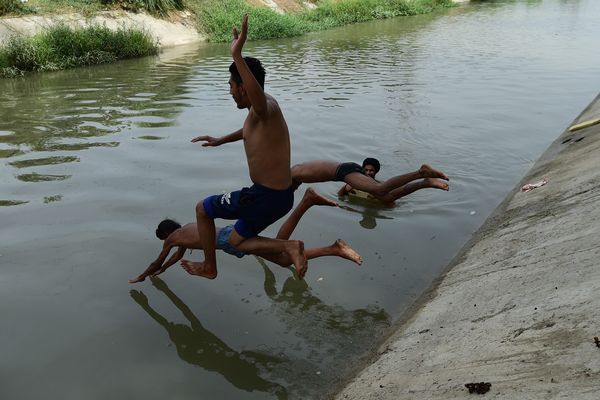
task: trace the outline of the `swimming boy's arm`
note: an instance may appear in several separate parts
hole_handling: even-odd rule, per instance
[[[247,38],[248,22],[248,16],[244,15],[242,22],[242,31],[238,34],[237,28],[233,27],[233,40],[231,46],[231,53],[236,66],[251,104],[251,111],[260,118],[267,116],[268,108],[267,98],[262,87],[260,85],[248,67],[242,55],[242,49]]]
[[[223,144],[238,141],[243,138],[243,128],[240,129],[230,134],[217,138],[211,136],[203,135],[194,138],[190,141],[194,143],[196,142],[203,141],[206,142],[201,145],[204,147],[214,147],[219,146]]]
[[[156,260],[152,262],[144,272],[137,277],[129,280],[129,283],[136,283],[144,281],[146,277],[151,275],[158,271],[161,267],[164,261],[170,252],[174,245],[170,243],[168,239],[164,241],[163,248],[160,253]]]
[[[348,185],[350,184],[345,184],[344,186],[340,188],[337,194],[339,196],[344,196],[348,194],[349,193],[355,193],[355,191],[352,186]]]
[[[164,272],[171,266],[183,258],[184,254],[187,249],[186,247],[180,246],[177,250],[162,266],[159,271],[153,273],[152,276],[156,276],[161,274]]]

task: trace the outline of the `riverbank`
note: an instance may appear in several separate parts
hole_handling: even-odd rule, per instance
[[[595,337],[600,336],[597,314],[600,304],[600,271],[597,267],[600,251],[597,241],[600,236],[600,210],[596,205],[600,196],[598,160],[600,156],[600,123],[574,132],[564,131],[464,247],[445,272],[399,324],[396,331],[381,348],[374,361],[361,372],[337,395],[335,399],[454,399],[471,398],[466,383],[491,383],[485,398],[506,399],[539,399],[544,398],[597,399],[600,373],[600,343],[595,343]],[[573,125],[600,117],[600,95],[573,121]],[[521,192],[521,185],[547,179],[547,184],[528,192]]]
[[[171,20],[159,19],[143,13],[133,13],[122,11],[104,11],[92,17],[85,17],[80,14],[74,13],[62,15],[32,16],[27,16],[8,18],[0,18],[0,46],[8,41],[11,36],[18,35],[32,36],[54,26],[62,24],[72,28],[77,28],[93,26],[105,26],[112,30],[123,28],[127,30],[137,29],[149,32],[160,47],[167,47],[207,40],[206,37],[202,35],[196,30],[194,22],[189,12],[181,12],[173,13]]]

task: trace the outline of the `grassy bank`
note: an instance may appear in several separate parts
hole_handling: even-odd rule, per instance
[[[322,0],[317,3],[318,7],[313,10],[306,10],[295,13],[282,15],[268,8],[252,6],[243,0],[196,0],[198,1],[187,1],[198,17],[199,29],[206,34],[210,41],[221,42],[228,42],[231,38],[231,28],[234,24],[239,25],[242,15],[248,13],[252,21],[249,28],[249,39],[265,39],[289,37],[297,36],[312,31],[322,30],[344,25],[371,20],[428,13],[443,7],[449,7],[453,5],[452,0]]]
[[[106,63],[121,59],[157,54],[158,46],[147,32],[136,30],[124,30],[112,31],[106,27],[94,26],[85,28],[75,29],[64,26],[56,26],[44,32],[31,37],[13,37],[6,46],[0,48],[0,76],[9,77],[21,75],[28,71],[46,71],[66,69],[84,65],[89,65]]]

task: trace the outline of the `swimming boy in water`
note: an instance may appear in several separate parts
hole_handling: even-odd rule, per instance
[[[407,195],[421,189],[430,188],[445,190],[449,189],[448,185],[443,179],[448,179],[440,172],[439,177],[443,175],[442,179],[430,177],[422,179],[416,178],[417,182],[409,182],[391,191],[388,196],[385,196],[385,203],[390,204],[399,198]],[[367,158],[363,161],[360,173],[371,178],[377,182],[379,182],[375,177],[380,170],[380,162],[374,158]],[[356,193],[357,189],[347,182],[338,192],[338,196],[344,196],[349,194]],[[369,198],[377,199],[374,195],[369,194]],[[356,164],[353,164],[353,169],[356,170]]]
[[[195,222],[182,226],[174,221],[167,219],[161,222],[156,230],[156,235],[159,239],[164,240],[163,248],[157,259],[141,274],[136,278],[129,280],[130,284],[144,281],[146,277],[159,275],[182,258],[187,249],[202,249],[202,245]],[[277,235],[277,239],[288,240],[300,220],[309,208],[315,205],[337,206],[336,203],[321,196],[311,188],[307,188],[303,197],[298,205],[282,225]],[[338,256],[352,261],[360,265],[362,261],[362,257],[342,240],[338,239],[331,246],[305,249],[306,258],[311,259],[326,256]],[[216,243],[218,248],[237,257],[243,257],[246,253],[235,250],[228,242],[228,237],[234,225],[230,225],[217,231]],[[286,253],[273,248],[273,252],[263,252],[251,253],[260,256],[283,267],[287,267],[292,264],[292,258]],[[176,252],[165,262],[173,247],[177,247]]]
[[[242,56],[242,49],[247,38],[248,18],[246,14],[243,18],[241,34],[233,27],[233,40],[231,47],[233,62],[230,66],[230,94],[237,105],[238,109],[248,109],[248,114],[242,128],[228,135],[218,138],[207,136],[197,136],[192,142],[204,141],[203,146],[215,146],[243,139],[250,177],[253,183],[252,187],[220,195],[211,196],[196,204],[196,215],[198,232],[205,258],[202,262],[181,261],[182,265],[188,273],[212,279],[217,277],[215,218],[238,219],[229,234],[228,243],[236,250],[247,253],[275,252],[289,255],[300,277],[306,272],[307,261],[302,242],[273,239],[258,237],[259,233],[286,214],[293,206],[295,188],[292,184],[290,165],[290,142],[288,128],[278,103],[274,98],[264,92],[264,82],[265,72],[259,60]]]
[[[391,203],[399,198],[422,188],[435,188],[447,191],[449,187],[445,181],[450,180],[444,173],[433,168],[425,163],[416,171],[401,175],[395,176],[383,182],[379,182],[372,177],[365,174],[361,165],[353,162],[342,163],[325,160],[314,160],[292,166],[292,178],[296,184],[335,181],[344,182],[354,188],[368,193],[385,203]],[[409,183],[419,179],[423,180],[411,185]]]

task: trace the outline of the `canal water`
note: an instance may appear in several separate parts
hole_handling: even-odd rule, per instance
[[[130,285],[126,281],[143,271],[160,252],[161,242],[153,236],[156,225],[165,216],[192,223],[196,201],[208,195],[237,189],[250,183],[241,142],[208,149],[189,142],[196,134],[223,135],[240,128],[245,116],[228,95],[228,45],[204,44],[167,50],[157,57],[0,81],[0,399],[103,399],[108,397],[156,399],[323,399],[360,364],[407,307],[423,292],[539,156],[597,94],[600,83],[600,3],[593,0],[485,1],[431,15],[365,23],[293,39],[247,43],[246,54],[262,58],[267,70],[267,90],[278,99],[290,127],[293,163],[317,158],[359,162],[367,156],[381,160],[381,179],[417,169],[425,161],[449,174],[451,191],[423,190],[405,198],[389,209],[342,201],[339,208],[317,207],[309,210],[292,237],[304,240],[307,247],[327,245],[342,237],[365,258],[362,267],[341,259],[324,258],[311,261],[305,281],[296,280],[290,271],[250,256],[240,259],[219,253],[219,277],[213,281],[192,277],[176,265],[156,280]],[[338,183],[320,183],[313,187],[334,200]],[[278,222],[264,234],[274,236]],[[197,250],[188,257],[202,259]]]

